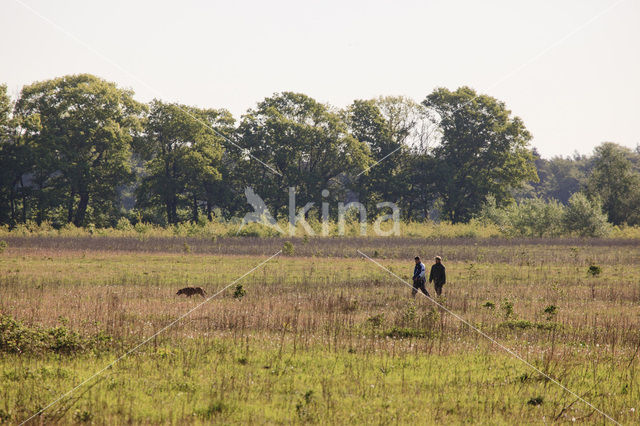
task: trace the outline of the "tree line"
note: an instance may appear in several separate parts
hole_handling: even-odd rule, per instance
[[[287,215],[289,187],[293,187],[300,202],[330,203],[333,216],[338,202],[359,201],[372,213],[379,202],[390,201],[399,205],[404,220],[443,219],[455,223],[468,221],[491,208],[506,209],[517,200],[533,199],[564,204],[578,191],[597,209],[603,208],[611,224],[640,224],[640,153],[609,142],[600,145],[591,156],[543,159],[530,147],[531,135],[520,118],[513,115],[503,102],[465,86],[454,90],[437,88],[419,103],[405,97],[384,97],[368,100],[357,100],[343,110],[321,103],[302,93],[280,92],[259,102],[237,121],[227,109],[202,108],[154,100],[146,105],[135,100],[133,92],[92,75],[80,73],[26,85],[14,101],[8,95],[6,86],[0,86],[0,224],[38,223],[113,226],[121,219],[166,224],[241,216],[250,209],[244,197],[244,188],[253,187],[276,217]]]

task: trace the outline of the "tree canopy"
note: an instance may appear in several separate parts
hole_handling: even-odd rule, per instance
[[[440,119],[441,142],[434,150],[436,187],[443,202],[443,214],[453,222],[467,221],[480,210],[488,195],[493,196],[498,204],[505,204],[512,201],[512,191],[523,186],[528,181],[536,181],[537,177],[532,154],[528,145],[531,138],[521,119],[513,116],[503,103],[487,95],[479,95],[471,88],[463,87],[453,92],[444,88],[437,89],[424,100],[423,104],[436,112]]]
[[[513,115],[503,102],[467,87],[434,89],[420,104],[401,95],[356,100],[341,110],[300,93],[283,92],[264,98],[237,121],[225,108],[204,108],[154,100],[146,105],[135,101],[133,92],[90,74],[78,74],[25,85],[14,103],[4,86],[0,86],[0,224],[37,223],[113,226],[122,218],[170,225],[186,221],[214,220],[215,216],[241,217],[251,209],[244,196],[248,189],[262,198],[274,217],[288,215],[290,188],[294,188],[298,207],[314,202],[318,214],[321,203],[329,203],[335,218],[337,202],[360,201],[373,217],[380,202],[394,202],[405,219],[420,220],[427,218],[463,222],[485,215],[508,224],[519,234],[543,235],[557,234],[559,227],[550,225],[562,216],[563,228],[593,236],[602,229],[600,205],[613,225],[640,224],[640,153],[609,142],[599,146],[592,156],[579,155],[542,159],[529,145],[532,137],[521,119]],[[565,221],[588,217],[575,229]]]
[[[145,135],[139,150],[143,158],[148,158],[144,166],[143,176],[137,191],[138,206],[143,208],[163,206],[167,223],[174,224],[180,221],[178,213],[180,207],[185,207],[191,210],[190,219],[197,223],[201,204],[209,214],[215,201],[216,187],[221,184],[222,176],[220,170],[223,152],[224,135],[230,133],[233,125],[233,118],[226,110],[202,109],[175,104],[166,104],[155,99],[151,104],[145,127]]]
[[[22,198],[23,220],[34,215],[38,222],[50,217],[63,218],[79,227],[86,223],[87,210],[91,208],[91,221],[102,222],[104,215],[119,210],[118,188],[132,181],[134,177],[130,166],[131,144],[134,137],[141,129],[141,117],[144,107],[133,99],[133,92],[119,88],[114,84],[88,74],[79,74],[36,83],[23,88],[14,110],[17,135],[12,142],[14,152],[18,152],[13,174]]]
[[[330,194],[327,200],[334,200],[344,195],[344,183],[347,176],[359,173],[371,162],[370,150],[367,145],[352,135],[338,113],[332,111],[326,106],[303,94],[284,92],[265,99],[258,104],[257,108],[247,111],[238,129],[239,144],[250,151],[254,157],[245,156],[241,172],[246,183],[252,183],[265,201],[275,211],[287,206],[288,200],[287,188],[292,187],[300,199],[319,202],[323,190],[328,190]],[[256,161],[254,156],[269,165],[280,175],[275,174]]]
[[[593,160],[593,170],[587,182],[588,193],[591,197],[601,201],[610,222],[617,225],[625,223],[634,224],[640,224],[640,174],[634,168],[631,160],[635,155],[628,149],[613,143],[604,143],[596,148]]]

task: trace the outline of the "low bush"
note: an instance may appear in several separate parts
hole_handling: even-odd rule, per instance
[[[539,323],[533,322],[526,320],[508,320],[510,321],[505,321],[499,324],[499,328],[507,328],[511,330],[517,330],[515,329],[525,330],[530,329],[547,330],[547,331],[559,328],[561,327],[561,324],[551,322],[545,323]]]
[[[84,337],[64,326],[52,327],[53,328],[31,327],[27,326],[16,320],[8,316],[0,314],[0,352],[19,353],[37,353],[50,351],[56,353],[69,354],[103,346],[112,339],[108,336],[102,333],[90,337]]]
[[[385,333],[385,337],[396,338],[422,338],[426,337],[426,332],[423,330],[407,327],[394,327]]]
[[[607,217],[602,211],[601,204],[590,200],[583,193],[575,193],[570,199],[563,218],[563,222],[566,232],[583,237],[602,237],[608,235],[611,231],[611,226],[607,221]]]
[[[600,204],[589,199],[583,193],[576,193],[569,199],[569,203],[565,206],[554,200],[547,201],[540,199],[526,199],[505,207],[498,207],[494,198],[488,199],[478,217],[481,222],[488,225],[493,224],[500,228],[503,235],[516,237],[557,237],[562,236],[603,237],[608,235],[614,230],[608,222]],[[625,233],[632,235],[633,228],[629,228]]]

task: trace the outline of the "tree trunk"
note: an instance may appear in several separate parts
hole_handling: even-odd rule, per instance
[[[22,191],[22,223],[26,223],[27,219],[27,199],[22,177],[20,177],[20,183]]]
[[[79,195],[80,195],[80,200],[77,208],[75,217],[74,222],[75,226],[79,227],[83,225],[84,223],[89,200],[89,195],[87,191],[81,191]]]
[[[178,221],[177,210],[177,200],[175,196],[174,197],[172,207],[173,220],[174,224],[178,224],[179,220]]]
[[[15,186],[16,182],[14,181],[11,186],[10,195],[11,216],[11,222],[12,222],[11,226],[14,226],[16,221],[16,217]]]
[[[36,221],[39,227],[41,225],[44,219],[44,212],[43,205],[44,203],[43,198],[43,194],[44,178],[41,176],[39,176],[38,183],[38,191],[37,206],[37,210]]]
[[[67,205],[67,223],[71,223],[73,219],[73,209],[75,194],[75,193],[72,189]]]
[[[198,209],[197,198],[194,194],[193,196],[192,215],[192,219],[193,223],[197,223],[198,221]]]
[[[171,208],[170,212],[171,216],[170,224],[176,224],[178,223],[177,212],[177,200],[175,196],[176,195],[172,196],[170,203]]]
[[[171,200],[169,199],[168,198],[165,202],[166,206],[167,222],[168,225],[172,224],[172,219],[171,210],[172,212],[171,205]]]
[[[210,223],[213,219],[212,214],[212,208],[211,204],[209,200],[206,201],[207,218]]]

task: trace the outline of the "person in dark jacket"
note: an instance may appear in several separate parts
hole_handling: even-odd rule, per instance
[[[414,298],[418,290],[419,290],[428,297],[430,297],[430,295],[426,289],[426,270],[425,265],[421,262],[419,257],[415,257],[415,265],[413,277],[413,284],[412,295]]]
[[[437,295],[440,296],[442,292],[442,288],[446,281],[446,276],[445,267],[440,260],[442,260],[440,256],[435,256],[435,264],[431,268],[429,280],[429,283],[433,282]]]

